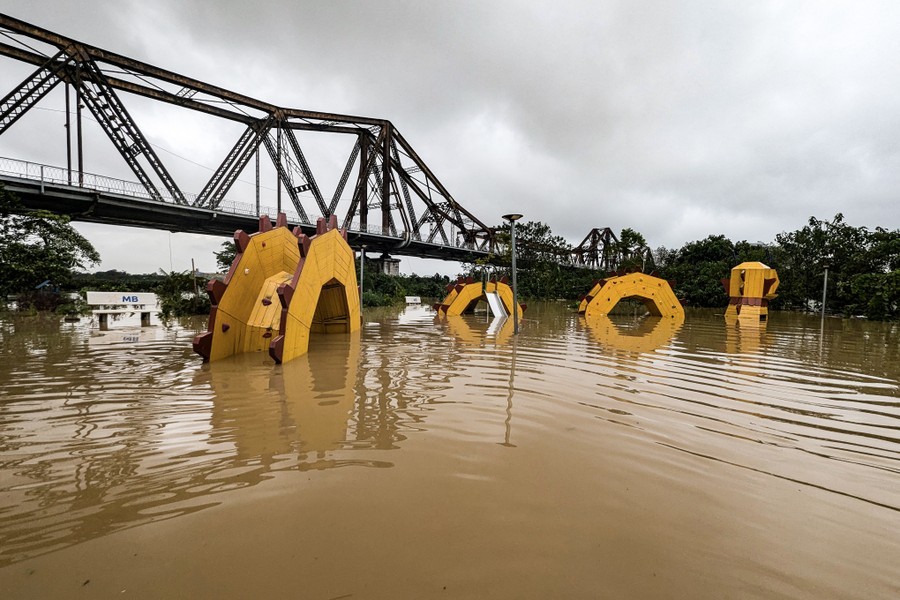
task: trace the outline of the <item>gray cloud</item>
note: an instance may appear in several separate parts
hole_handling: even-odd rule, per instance
[[[5,2],[4,12],[99,46],[282,105],[391,119],[461,203],[491,224],[510,209],[550,224],[554,231],[577,243],[594,225],[638,229],[652,245],[672,246],[720,232],[734,239],[773,240],[775,233],[800,227],[810,215],[829,217],[840,210],[854,225],[900,227],[896,198],[900,176],[900,113],[893,96],[900,83],[900,6],[892,2],[532,2],[297,2]],[[211,166],[228,147],[231,132],[209,132],[223,146],[203,149],[201,140],[159,131],[159,138]],[[333,171],[343,156],[329,149],[319,160]],[[0,154],[11,152],[0,138]]]

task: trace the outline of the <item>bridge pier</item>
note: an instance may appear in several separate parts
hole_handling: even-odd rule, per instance
[[[400,259],[394,258],[387,253],[383,253],[376,261],[376,263],[380,272],[387,275],[396,276],[400,276]]]

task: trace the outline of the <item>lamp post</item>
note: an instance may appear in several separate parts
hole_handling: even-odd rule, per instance
[[[365,250],[366,247],[364,243],[361,247],[360,268],[360,280],[359,284],[360,304],[360,313],[362,313],[363,302],[364,282],[364,272]]]
[[[516,221],[522,218],[522,214],[511,214],[503,215],[503,219],[509,221],[511,225],[511,257],[512,279],[513,303],[514,336],[518,334],[518,311],[517,288],[516,257],[516,246],[515,233]]]

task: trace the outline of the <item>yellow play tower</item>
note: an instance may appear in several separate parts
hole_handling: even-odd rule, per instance
[[[620,300],[632,298],[641,300],[651,315],[680,321],[684,321],[684,310],[674,293],[668,281],[651,275],[636,272],[599,280],[581,302],[579,312],[589,319],[595,316],[608,315]]]
[[[753,322],[758,323],[767,321],[768,313],[768,303],[777,296],[776,291],[779,284],[779,279],[776,270],[760,262],[743,262],[732,269],[730,278],[721,280],[730,298],[725,315],[727,319],[737,318],[742,322]]]
[[[193,348],[207,362],[240,353],[266,351],[278,363],[286,362],[307,352],[310,333],[352,332],[359,329],[361,321],[354,253],[346,242],[346,231],[337,229],[337,219],[333,215],[329,222],[319,218],[316,235],[310,238],[297,229],[288,230],[285,214],[279,214],[275,228],[267,216],[260,217],[259,232],[250,235],[238,230],[234,236],[237,254],[224,281],[213,280],[206,286],[212,302],[207,332],[194,337]]]

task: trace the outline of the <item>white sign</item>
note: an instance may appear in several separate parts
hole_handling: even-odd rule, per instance
[[[153,293],[119,292],[96,292],[88,291],[86,293],[88,305],[136,305],[157,306],[157,295]]]
[[[405,297],[406,301],[406,304],[421,304],[421,298],[418,296],[407,296]]]

